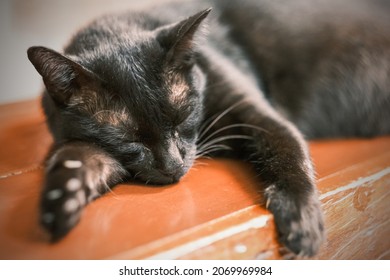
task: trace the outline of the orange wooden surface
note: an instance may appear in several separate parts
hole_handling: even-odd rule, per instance
[[[91,204],[85,209],[80,224],[61,242],[50,244],[46,235],[38,225],[38,204],[43,174],[41,164],[52,140],[48,132],[37,100],[0,106],[0,259],[46,259],[159,258],[208,259],[219,258],[230,259],[253,258],[268,259],[289,257],[276,241],[272,215],[264,209],[261,191],[256,182],[255,175],[246,164],[227,160],[201,160],[177,185],[157,187],[126,184],[115,187],[111,192]],[[319,191],[325,214],[328,240],[316,258],[334,259],[364,258],[390,258],[390,210],[388,206],[390,201],[390,136],[373,139],[318,141],[310,144],[312,157],[316,166]]]

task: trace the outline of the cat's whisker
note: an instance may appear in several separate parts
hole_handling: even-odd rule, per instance
[[[143,171],[139,171],[133,175],[133,179],[136,179],[138,175],[139,176],[142,172]]]
[[[237,134],[239,135],[230,135],[218,137],[201,146],[200,149],[205,149],[215,144],[228,140],[240,139],[253,140],[253,137],[251,136],[245,135],[241,135]]]
[[[228,145],[217,144],[216,145],[212,145],[203,149],[199,150],[197,154],[198,156],[202,156],[211,152],[217,151],[220,150],[231,150],[231,147],[227,146]]]
[[[199,157],[204,157],[204,156],[213,152],[224,150],[227,150],[225,149],[220,148],[216,147],[218,148],[212,148],[208,149],[200,154]],[[229,150],[231,150],[230,148]]]
[[[204,159],[213,160],[213,158],[209,156],[207,156],[203,154],[198,156],[197,155],[197,159]]]
[[[199,158],[197,156],[196,159],[193,164],[191,168],[191,170],[199,171],[199,168],[197,167],[201,167],[202,168],[209,165],[208,163],[201,161],[196,160]]]
[[[202,162],[197,160],[197,162],[196,160],[193,166],[208,166],[209,164],[210,163]]]
[[[213,145],[211,146],[206,148],[199,152],[201,153],[198,154],[203,154],[209,152],[211,150],[232,150],[232,148],[228,146],[222,145]]]
[[[234,124],[223,127],[217,130],[209,135],[204,139],[202,139],[202,141],[197,144],[200,146],[201,146],[210,139],[214,136],[223,131],[233,128],[249,128],[260,131],[261,132],[269,133],[269,131],[258,126],[253,125],[249,124],[241,123],[237,123],[239,124]]]
[[[119,198],[119,196],[107,185],[104,181],[103,186],[105,191],[103,192],[106,193],[111,193],[114,199],[118,200]]]
[[[226,145],[222,144],[216,144],[212,146],[215,147],[219,147],[223,148],[230,149],[230,147]],[[206,149],[208,148],[205,148],[205,145],[201,146],[200,146],[197,151],[197,154],[201,153]]]
[[[221,119],[227,114],[234,109],[243,103],[244,100],[240,100],[242,101],[239,101],[234,104],[226,109],[221,113],[205,128],[202,126],[200,129],[200,133],[198,138],[200,141],[208,131]]]

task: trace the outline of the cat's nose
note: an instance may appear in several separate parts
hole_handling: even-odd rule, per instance
[[[175,182],[179,181],[179,180],[184,174],[184,162],[181,154],[175,142],[171,138],[167,143],[169,148],[165,150],[163,154],[163,160],[160,162],[159,171],[162,175],[169,178]]]

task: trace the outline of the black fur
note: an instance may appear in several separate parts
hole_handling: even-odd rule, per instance
[[[296,254],[311,256],[317,252],[324,238],[323,218],[316,192],[313,168],[303,134],[307,137],[373,136],[390,133],[390,28],[385,6],[376,2],[358,1],[362,6],[351,9],[334,1],[287,0],[261,1],[199,1],[168,5],[140,12],[132,12],[100,18],[76,34],[64,51],[64,55],[43,47],[33,47],[28,50],[28,57],[43,78],[47,90],[43,97],[43,106],[56,143],[48,157],[45,186],[42,196],[42,224],[56,240],[62,237],[76,224],[85,205],[114,185],[125,180],[138,180],[154,184],[176,183],[191,167],[196,158],[205,154],[238,158],[252,163],[265,186],[266,205],[274,215],[281,242]]]

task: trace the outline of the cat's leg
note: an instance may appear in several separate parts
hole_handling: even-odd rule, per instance
[[[219,146],[229,146],[236,157],[243,159],[253,164],[264,187],[265,200],[264,204],[273,213],[280,240],[284,245],[296,254],[304,256],[312,256],[317,252],[324,239],[323,215],[317,195],[313,169],[307,145],[300,132],[289,122],[282,117],[263,99],[252,100],[245,98],[236,98],[232,101],[224,103],[228,98],[221,99],[209,104],[214,104],[214,109],[220,107],[222,114],[213,123],[213,128],[205,138],[209,138],[214,134],[209,143],[216,143],[216,137],[224,133],[219,139],[230,139],[223,143],[218,141]]]
[[[244,128],[243,133],[252,137],[246,144],[246,157],[254,166],[265,186],[265,205],[273,214],[281,242],[295,253],[304,256],[312,256],[317,252],[324,239],[324,225],[322,212],[317,194],[314,172],[307,145],[301,134],[292,124],[285,120],[270,108],[264,105],[258,108],[249,104],[243,106],[239,119],[261,129]]]
[[[55,241],[67,234],[78,222],[82,213],[83,209],[88,203],[107,191],[109,187],[121,181],[125,173],[120,164],[107,153],[92,144],[83,142],[70,142],[53,149],[47,161],[45,182],[41,200],[41,224],[51,235],[52,240]]]

